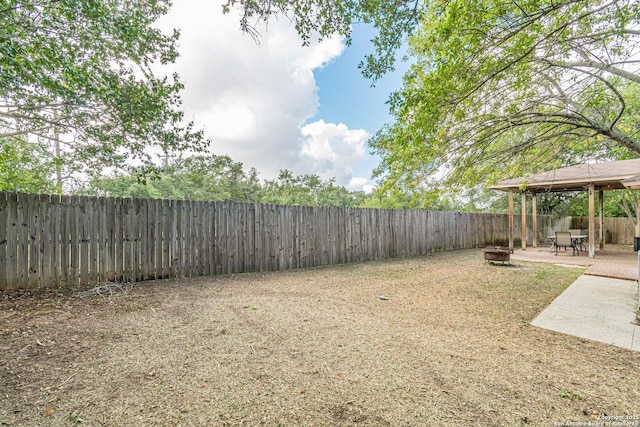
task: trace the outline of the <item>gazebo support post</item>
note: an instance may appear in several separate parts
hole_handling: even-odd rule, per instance
[[[526,198],[526,192],[523,191],[521,194],[521,205],[522,211],[521,215],[522,219],[521,240],[521,244],[522,250],[527,250],[527,226],[526,217],[527,213]]]
[[[594,258],[595,254],[595,184],[590,182],[588,189],[588,193],[589,203],[588,201],[589,209],[589,227],[588,234],[589,254],[589,258]]]
[[[599,249],[603,250],[605,246],[604,222],[604,190],[600,188],[599,193]]]
[[[538,233],[537,232],[537,196],[535,191],[533,192],[532,193],[532,246],[533,248],[537,248]]]
[[[513,190],[511,187],[508,191],[509,213],[509,225],[508,229],[509,247],[510,252],[513,253],[514,247],[514,207],[513,194]]]

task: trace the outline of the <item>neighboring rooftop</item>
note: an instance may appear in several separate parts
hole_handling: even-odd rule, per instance
[[[624,180],[637,181],[640,174],[640,159],[634,159],[590,164],[585,164],[548,171],[524,177],[502,181],[489,188],[504,191],[514,188],[525,188],[530,191],[543,192],[576,191],[583,190],[593,183],[597,189],[610,190],[626,188]]]

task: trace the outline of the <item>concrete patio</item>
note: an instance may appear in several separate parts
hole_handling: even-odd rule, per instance
[[[567,252],[561,249],[556,256],[555,251],[550,253],[550,247],[546,246],[537,248],[529,247],[525,250],[516,247],[513,254],[511,256],[511,260],[516,260],[535,262],[542,262],[563,265],[570,265],[583,266],[588,268],[584,274],[594,276],[605,277],[624,280],[638,280],[638,257],[637,253],[631,250],[609,249],[597,250],[594,258],[588,258],[588,252],[580,252],[579,255],[573,255],[570,248]]]
[[[638,302],[638,261],[637,254],[630,250],[606,250],[596,252],[595,258],[589,258],[587,253],[583,252],[573,257],[571,250],[551,253],[549,246],[539,248],[515,249],[511,257],[512,261],[546,262],[569,267],[581,266],[588,269],[531,322],[533,326],[617,346],[634,351],[640,351],[640,326],[636,324],[635,312]]]

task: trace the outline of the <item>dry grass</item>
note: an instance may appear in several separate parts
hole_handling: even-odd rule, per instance
[[[598,415],[623,416],[640,414],[640,353],[534,328],[527,323],[581,274],[581,270],[520,262],[510,268],[483,263],[481,251],[459,251],[412,259],[386,261],[274,273],[142,283],[125,293],[79,298],[68,292],[0,294],[0,424],[13,426],[132,425],[159,426],[258,425],[483,426],[552,425],[566,421],[596,422]]]

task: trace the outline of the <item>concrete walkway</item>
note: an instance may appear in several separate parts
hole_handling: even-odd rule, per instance
[[[559,296],[537,317],[532,321],[532,325],[546,329],[617,346],[631,350],[640,351],[640,326],[634,325],[637,296],[637,285],[635,281],[608,278],[583,274]]]
[[[596,258],[590,258],[583,252],[574,257],[571,251],[561,252],[557,255],[550,253],[548,248],[529,248],[525,251],[516,248],[511,257],[512,263],[517,261],[544,262],[571,267],[583,267],[587,269],[583,274],[532,321],[532,325],[546,329],[613,345],[640,352],[640,326],[633,323],[636,319],[635,311],[638,300],[638,260],[636,252],[612,250],[596,251]]]

